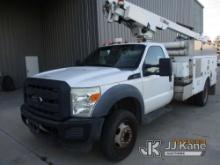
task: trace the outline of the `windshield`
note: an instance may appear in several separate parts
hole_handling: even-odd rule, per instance
[[[134,44],[132,45],[118,45],[100,48],[98,49],[89,56],[87,57],[83,63],[83,65],[88,66],[96,66],[113,67],[121,69],[136,69],[138,66],[142,58],[143,53],[145,49],[145,45],[140,45]]]

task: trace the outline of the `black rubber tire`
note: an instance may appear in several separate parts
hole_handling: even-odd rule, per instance
[[[207,80],[204,87],[204,90],[198,94],[194,96],[194,101],[195,105],[200,106],[205,106],[207,104],[209,95],[209,90],[210,86],[209,85],[209,81]]]
[[[118,162],[126,158],[131,152],[135,144],[137,136],[138,123],[136,117],[130,112],[126,110],[116,110],[110,115],[109,115],[104,124],[102,136],[101,141],[101,149],[105,157],[109,160],[113,162]],[[118,148],[115,144],[115,136],[117,129],[121,123],[126,122],[130,127],[132,131],[132,137],[130,142],[127,147],[123,148]]]

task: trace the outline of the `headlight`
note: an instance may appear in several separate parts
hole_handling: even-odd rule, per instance
[[[101,92],[99,87],[96,87],[92,88],[72,88],[71,92],[72,100],[72,114],[73,116],[86,117],[91,117],[94,107],[96,103],[100,97],[101,96]]]

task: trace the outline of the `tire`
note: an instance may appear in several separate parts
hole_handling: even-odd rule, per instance
[[[108,117],[104,125],[103,130],[101,141],[101,149],[105,157],[109,160],[114,162],[118,162],[126,158],[131,152],[135,144],[137,136],[137,133],[138,125],[136,117],[130,112],[125,110],[116,110],[109,116]]]
[[[199,106],[205,106],[206,105],[208,101],[209,91],[210,86],[209,85],[209,81],[207,80],[204,87],[203,91],[198,94],[194,96],[194,103]]]

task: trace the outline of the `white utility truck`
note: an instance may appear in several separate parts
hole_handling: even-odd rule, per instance
[[[164,30],[169,29],[179,33],[185,40],[167,43],[154,43],[150,42],[118,44],[109,45],[99,48],[95,51],[82,62],[80,66],[54,70],[38,74],[26,80],[24,87],[24,103],[21,108],[21,115],[24,122],[34,133],[45,134],[49,134],[66,141],[72,141],[80,143],[92,144],[96,141],[100,141],[103,154],[110,160],[115,161],[122,160],[129,155],[133,148],[137,137],[138,124],[144,124],[148,123],[166,111],[163,107],[168,104],[173,100],[184,101],[189,99],[193,100],[196,105],[203,106],[207,103],[209,93],[214,95],[217,75],[217,55],[203,43],[203,37],[199,34],[177,24],[171,21],[123,0],[107,0],[103,8],[109,22],[121,23],[129,28],[138,41],[152,38],[154,33],[158,30]]]

